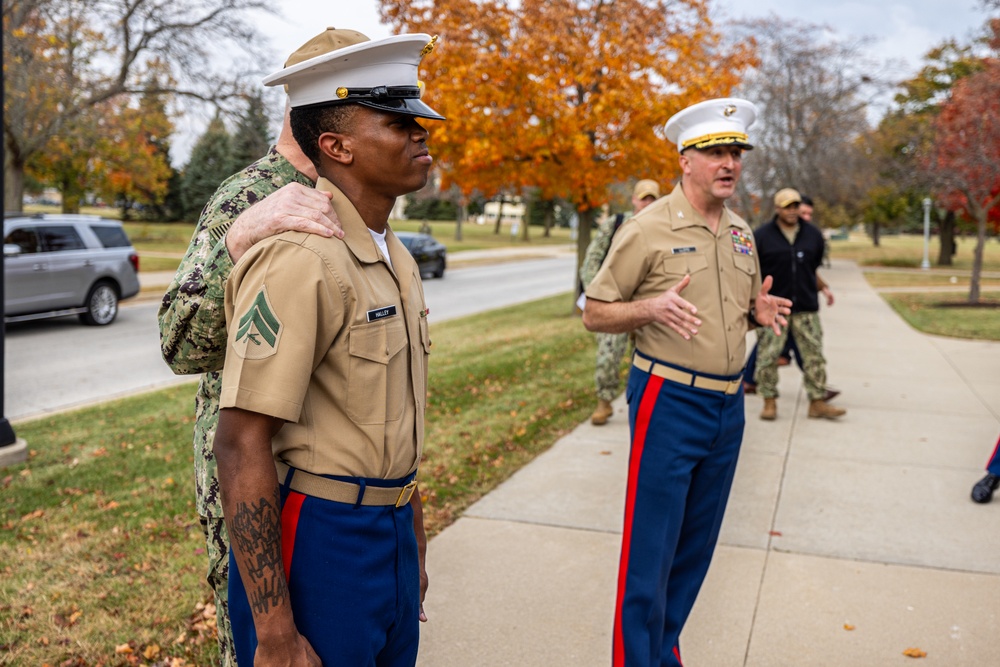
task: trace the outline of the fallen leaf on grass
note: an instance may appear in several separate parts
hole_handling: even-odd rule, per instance
[[[27,521],[35,519],[40,518],[45,514],[44,510],[39,509],[32,512],[21,517],[21,521]]]
[[[161,649],[158,645],[154,644],[149,644],[143,652],[143,655],[146,659],[151,661],[158,657],[161,651]]]
[[[927,656],[926,652],[918,648],[911,647],[903,651],[903,655],[908,657],[915,658],[923,658]]]
[[[115,646],[115,653],[118,654],[129,655],[134,653],[134,648],[128,643],[123,644]]]
[[[82,617],[83,612],[75,608],[68,616],[61,613],[56,613],[53,619],[56,625],[64,628],[73,626]]]
[[[101,447],[92,452],[92,456],[97,457],[105,456],[109,453],[106,447]]]

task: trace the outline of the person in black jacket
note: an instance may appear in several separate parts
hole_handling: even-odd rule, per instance
[[[775,195],[775,217],[755,232],[762,274],[773,276],[773,293],[791,300],[793,305],[788,327],[778,334],[767,328],[759,330],[757,365],[754,378],[765,404],[760,419],[774,420],[777,416],[778,359],[789,335],[793,335],[801,355],[805,388],[810,401],[808,417],[834,419],[846,414],[845,410],[830,405],[827,401],[825,358],[822,353],[822,331],[818,315],[819,308],[817,270],[823,260],[825,241],[819,229],[799,217],[800,195],[795,189],[784,188]]]

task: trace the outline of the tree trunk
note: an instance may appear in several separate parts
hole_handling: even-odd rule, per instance
[[[948,210],[945,215],[939,226],[940,244],[939,258],[937,264],[940,266],[951,266],[956,251],[955,236],[955,211]]]
[[[18,161],[7,146],[5,151],[4,162],[4,184],[3,203],[5,212],[21,213],[23,209],[24,171],[24,164]]]
[[[499,235],[501,229],[502,221],[502,217],[504,205],[504,199],[502,196],[499,203],[497,218],[494,233],[495,235]]]
[[[521,226],[519,237],[522,242],[530,242],[529,233],[529,224],[531,216],[531,209],[536,204],[533,202],[528,206],[523,207],[524,213],[520,222]]]
[[[872,222],[872,235],[873,244],[876,248],[880,246],[880,222]]]
[[[459,202],[456,221],[455,234],[455,241],[463,241],[463,231],[462,227],[468,215],[468,211],[466,198],[462,197]]]
[[[121,194],[121,210],[120,214],[122,222],[127,222],[131,220],[131,216],[132,202],[127,196]]]
[[[554,215],[554,206],[550,201],[546,207],[544,218],[544,232],[543,234],[544,238],[550,238]]]
[[[984,208],[978,209],[975,216],[977,222],[977,239],[974,254],[971,278],[970,283],[969,302],[973,304],[979,304],[981,292],[980,286],[986,235],[987,219],[989,210]]]

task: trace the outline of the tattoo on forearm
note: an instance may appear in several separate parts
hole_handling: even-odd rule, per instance
[[[271,500],[262,497],[255,503],[239,502],[232,523],[231,537],[247,559],[245,575],[250,579],[246,588],[247,596],[254,613],[266,613],[285,602],[288,594],[281,554],[279,497],[277,492]]]

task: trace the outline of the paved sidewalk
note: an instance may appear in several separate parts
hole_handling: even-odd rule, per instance
[[[759,396],[747,397],[747,427],[740,463],[714,562],[681,642],[687,667],[879,667],[914,664],[930,667],[984,667],[1000,664],[1000,501],[983,507],[968,498],[1000,431],[1000,344],[927,337],[911,329],[868,287],[855,264],[836,261],[824,274],[834,288],[838,303],[823,312],[829,381],[844,392],[835,402],[849,411],[838,423],[807,419],[800,374],[795,365],[782,369],[778,421],[761,422]],[[604,428],[583,424],[470,509],[429,544],[430,589],[419,664],[423,667],[581,667],[610,665],[611,631],[629,432],[624,399],[618,399],[614,418]],[[902,652],[912,646],[928,653],[916,664]]]

